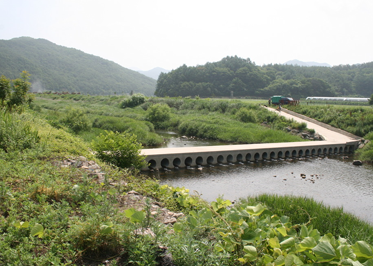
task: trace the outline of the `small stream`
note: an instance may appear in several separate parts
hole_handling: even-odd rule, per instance
[[[344,211],[351,213],[368,222],[373,223],[373,165],[356,166],[352,164],[353,156],[348,159],[339,155],[322,158],[316,157],[303,159],[271,161],[252,163],[241,163],[226,165],[216,165],[209,167],[172,170],[163,170],[146,173],[150,176],[160,179],[162,184],[188,188],[191,192],[196,191],[205,200],[212,201],[221,196],[232,201],[247,197],[266,193],[270,194],[304,196],[309,197],[332,207],[343,207]],[[174,140],[172,145],[191,145],[192,140],[179,139],[178,143]],[[193,144],[197,146],[204,142],[207,147],[208,140]],[[305,179],[300,175],[306,175]]]

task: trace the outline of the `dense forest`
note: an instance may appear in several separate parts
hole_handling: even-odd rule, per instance
[[[22,37],[9,40],[0,40],[0,74],[12,79],[16,78],[23,71],[28,71],[31,75],[30,80],[33,85],[32,90],[38,92],[46,91],[63,92],[78,92],[86,94],[105,95],[115,94],[136,93],[141,93],[150,96],[154,93],[156,86],[156,81],[137,72],[125,68],[111,61],[103,59],[94,55],[90,55],[76,49],[63,47],[43,39],[35,39],[27,37]]]
[[[331,67],[310,67],[274,64],[258,66],[249,59],[243,59],[236,56],[232,57],[225,57],[221,61],[193,67],[189,67],[184,65],[166,74],[162,73],[159,77],[155,94],[157,96],[178,96],[223,97],[268,97],[274,95],[279,95],[290,96],[296,99],[309,96],[347,96],[370,97],[373,92],[373,62],[369,63],[354,65],[343,65]]]

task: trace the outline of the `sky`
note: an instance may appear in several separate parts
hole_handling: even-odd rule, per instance
[[[145,71],[157,67],[169,70],[176,69],[184,64],[188,66],[204,65],[208,62],[216,62],[227,56],[236,56],[246,59],[248,58],[257,65],[272,64],[281,64],[294,59],[307,62],[327,63],[333,65],[359,64],[373,61],[373,0],[212,0],[35,0],[0,0],[0,39],[5,40],[24,36],[46,39],[56,44],[80,50],[115,62],[126,68]]]

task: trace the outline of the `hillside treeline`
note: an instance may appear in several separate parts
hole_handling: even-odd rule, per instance
[[[23,71],[27,71],[31,74],[30,81],[32,84],[32,91],[39,92],[47,91],[60,92],[78,92],[86,94],[103,95],[134,93],[141,93],[150,96],[154,93],[156,86],[156,81],[137,72],[125,68],[111,61],[92,55],[83,52],[76,49],[60,46],[43,39],[35,39],[27,37],[22,37],[9,40],[0,40],[0,74],[12,79],[16,78]]]
[[[166,74],[162,73],[159,77],[155,94],[157,96],[193,96],[197,95],[201,97],[228,97],[232,96],[237,97],[267,97],[278,94],[287,96],[291,96],[296,99],[309,96],[350,96],[369,97],[373,92],[373,62],[356,65],[343,65],[332,67],[306,67],[290,65],[270,64],[271,65],[258,66],[249,59],[243,59],[236,56],[223,58],[221,61],[193,67],[189,67],[184,65]]]

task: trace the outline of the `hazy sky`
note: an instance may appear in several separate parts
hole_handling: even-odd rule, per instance
[[[289,60],[313,61],[332,65],[365,63],[373,61],[373,0],[222,0],[104,0],[0,0],[0,39],[8,39],[24,36],[46,39],[56,44],[77,49],[115,62],[127,68],[143,70],[149,70],[155,67],[160,67],[171,70],[185,64],[189,66],[202,65],[208,62],[216,62],[227,56],[237,56],[243,58],[249,58],[258,65],[274,63],[284,63]]]

